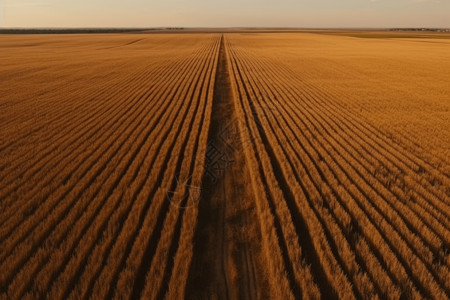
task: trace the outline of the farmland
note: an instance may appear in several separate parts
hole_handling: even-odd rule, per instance
[[[9,35],[0,38],[0,299],[299,299],[446,299],[450,297],[450,38],[445,34],[402,34],[394,39],[379,33],[267,32],[237,32],[211,32]]]

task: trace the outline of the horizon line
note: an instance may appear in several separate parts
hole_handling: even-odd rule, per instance
[[[344,27],[346,26],[326,27],[310,27],[270,26],[200,26],[154,26],[150,27],[132,26],[122,26],[118,27],[106,26],[66,26],[58,27],[60,26],[42,27],[23,27],[19,26],[11,27],[4,27],[0,26],[0,30],[54,30],[77,29],[119,29],[134,29],[138,30],[159,29],[309,29],[307,30],[314,29],[362,29],[362,30],[369,29],[450,29],[450,27],[409,26],[393,27],[357,26],[352,26]]]

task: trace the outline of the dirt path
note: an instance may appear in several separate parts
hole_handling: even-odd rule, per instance
[[[187,286],[187,299],[257,299],[267,295],[266,284],[262,274],[260,235],[254,204],[255,199],[250,186],[250,180],[243,153],[244,143],[240,140],[238,128],[240,120],[235,115],[229,75],[227,69],[226,55],[222,38],[214,95],[213,110],[206,157],[206,167],[202,189],[202,195],[199,205],[199,219],[194,243],[194,255]]]

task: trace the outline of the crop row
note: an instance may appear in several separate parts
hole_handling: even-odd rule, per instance
[[[270,59],[258,57],[248,51],[231,37],[229,41],[230,60],[235,67],[235,79],[240,85],[237,96],[246,115],[251,116],[258,125],[249,129],[255,137],[255,144],[264,144],[260,151],[270,157],[270,161],[261,161],[260,165],[274,172],[277,178],[264,184],[267,191],[281,186],[283,194],[274,201],[286,203],[295,228],[285,235],[297,233],[299,244],[295,246],[314,252],[320,262],[320,266],[315,266],[314,256],[303,251],[303,255],[312,268],[312,273],[317,284],[325,291],[330,286],[339,297],[387,297],[398,298],[403,294],[409,297],[431,296],[438,299],[446,297],[450,287],[446,279],[449,275],[447,251],[449,234],[448,225],[448,205],[445,201],[445,192],[431,184],[432,180],[447,181],[446,176],[419,157],[413,155],[399,145],[387,142],[388,138],[339,105],[335,95],[322,93],[318,88],[304,83],[294,72]],[[420,165],[426,176],[416,176]],[[280,214],[279,219],[290,219]]]
[[[33,154],[24,153],[37,166],[10,173],[10,182],[25,178],[21,185],[7,184],[1,201],[5,209],[2,213],[0,267],[3,271],[0,278],[0,292],[11,299],[45,297],[54,299],[67,298],[79,299],[94,296],[98,298],[139,296],[144,289],[152,298],[166,293],[165,278],[172,273],[169,255],[185,256],[189,251],[189,232],[193,229],[188,224],[195,223],[195,216],[170,203],[177,200],[168,198],[168,192],[173,190],[182,200],[188,195],[187,184],[176,186],[177,178],[186,176],[191,184],[199,184],[202,172],[201,166],[198,162],[205,148],[211,104],[211,89],[219,43],[218,36],[207,35],[193,47],[187,47],[183,55],[155,63],[148,69],[142,68],[131,78],[126,78],[120,85],[99,90],[97,97],[106,97],[107,101],[102,101],[85,113],[72,113],[69,124],[64,119],[68,113],[62,108],[55,121],[65,125],[60,132],[45,125],[37,132],[44,137]],[[149,290],[144,283],[148,272],[152,283],[160,282]],[[189,260],[180,257],[178,264],[189,264]],[[47,141],[45,137],[53,132],[57,134]],[[178,249],[173,246],[182,240]],[[180,231],[187,236],[180,239]],[[126,284],[126,289],[116,287]]]

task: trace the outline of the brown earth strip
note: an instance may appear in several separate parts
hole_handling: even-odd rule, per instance
[[[268,292],[261,263],[260,244],[260,234],[254,204],[255,198],[251,189],[249,173],[246,166],[245,158],[242,154],[245,144],[240,139],[239,130],[239,119],[234,111],[234,107],[229,76],[227,66],[227,59],[222,39],[214,92],[213,110],[206,157],[204,177],[199,205],[199,216],[196,234],[194,240],[194,254],[187,286],[187,299],[256,299],[267,296]]]

